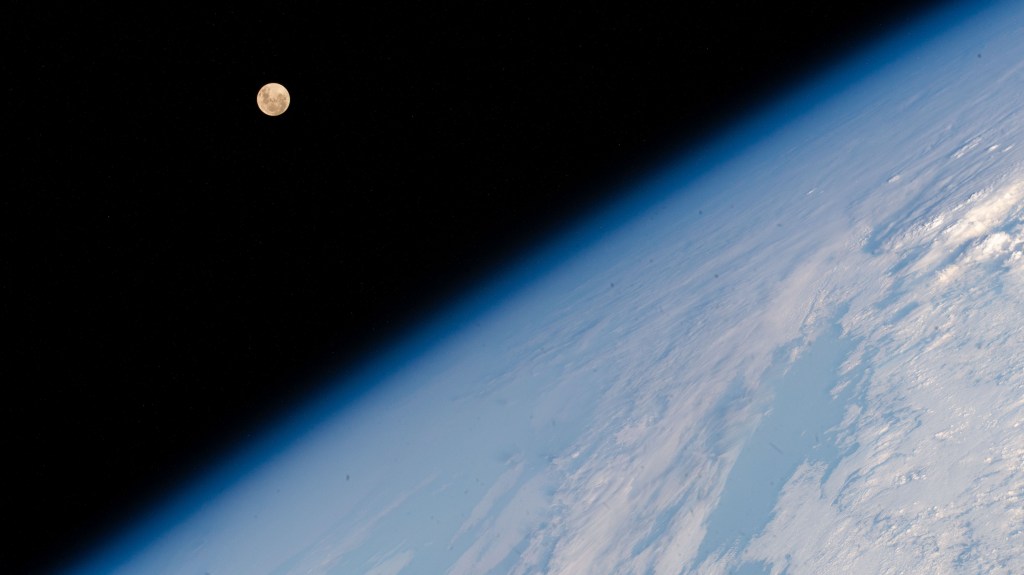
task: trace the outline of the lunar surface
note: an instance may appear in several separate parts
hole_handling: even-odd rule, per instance
[[[442,314],[359,371],[336,375],[337,384],[204,481],[197,483],[80,567],[80,573],[129,574],[609,574],[885,574],[1024,573],[1024,85],[1024,3],[1010,2],[937,14],[830,71],[747,124],[709,142],[701,158],[682,158],[633,185],[627,198]]]
[[[288,109],[290,102],[290,95],[287,89],[283,85],[276,83],[268,83],[259,90],[257,97],[257,103],[260,110],[265,114],[271,116],[278,116],[284,113]]]

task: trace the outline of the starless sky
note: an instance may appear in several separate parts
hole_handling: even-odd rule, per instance
[[[632,178],[699,146],[704,139],[871,39],[909,21],[926,3],[860,2],[674,2],[655,9],[628,4],[550,9],[515,5],[436,6],[250,3],[242,9],[214,3],[197,12],[145,4],[123,10],[61,9],[34,3],[4,16],[6,112],[0,123],[10,153],[4,159],[2,290],[3,447],[6,465],[1,510],[14,531],[0,560],[4,573],[32,570],[69,559],[231,449],[326,382],[560,229],[627,189]],[[254,103],[257,90],[268,81],[284,84],[293,95],[289,111],[274,119],[261,114]]]

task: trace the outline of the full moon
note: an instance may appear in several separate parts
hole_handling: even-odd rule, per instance
[[[278,116],[284,113],[288,109],[290,102],[290,95],[287,89],[279,83],[268,83],[259,90],[257,97],[257,103],[260,110],[267,115],[272,116]]]

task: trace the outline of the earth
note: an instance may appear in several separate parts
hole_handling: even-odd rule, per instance
[[[1020,4],[935,16],[864,52],[708,145],[708,149],[636,182],[627,199],[572,230],[529,262],[497,279],[355,373],[339,375],[338,391],[321,397],[74,571],[85,573],[369,573],[373,575],[519,573],[1024,573],[1024,336],[1024,47]]]

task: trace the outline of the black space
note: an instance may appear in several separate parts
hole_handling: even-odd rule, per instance
[[[396,3],[297,5],[250,3],[233,10],[208,4],[200,11],[140,5],[130,10],[56,9],[37,3],[5,13],[2,91],[7,110],[0,121],[4,145],[0,272],[2,347],[4,487],[0,496],[9,533],[0,565],[4,572],[40,572],[74,556],[305,396],[329,375],[341,372],[542,239],[623,190],[618,185],[681,150],[696,149],[708,135],[865,42],[909,21],[930,3],[865,0],[858,2],[673,2],[656,9],[634,3],[575,9],[477,3],[476,7],[409,7]],[[286,85],[294,98],[291,109],[278,119],[260,115],[255,104],[256,90],[270,80]]]

